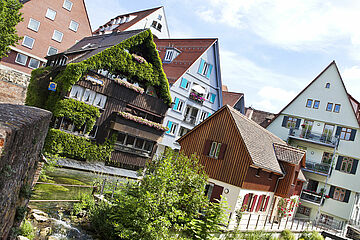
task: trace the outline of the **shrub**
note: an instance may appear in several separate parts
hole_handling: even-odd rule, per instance
[[[319,233],[315,231],[310,232],[308,231],[304,231],[300,236],[299,240],[300,239],[305,240],[324,240],[323,236]]]
[[[280,240],[295,240],[295,236],[290,230],[287,229],[283,230],[280,234]]]
[[[31,223],[30,221],[29,223],[29,221],[25,219],[21,224],[20,229],[20,234],[25,237],[26,237],[31,240],[34,239],[35,236],[33,227]]]

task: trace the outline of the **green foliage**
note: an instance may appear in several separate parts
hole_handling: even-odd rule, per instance
[[[144,172],[140,182],[129,182],[119,188],[115,195],[115,197],[110,204],[103,203],[100,207],[102,211],[95,207],[90,214],[91,223],[95,230],[100,234],[107,232],[107,239],[176,239],[179,235],[185,239],[209,239],[212,232],[217,232],[220,228],[223,212],[223,207],[218,203],[209,203],[207,198],[204,195],[204,188],[207,178],[202,167],[195,156],[187,157],[169,150],[161,157],[148,164]]]
[[[94,125],[96,120],[100,116],[100,112],[98,108],[76,100],[72,99],[64,99],[57,102],[53,113],[55,117],[65,117],[73,121],[74,125],[79,128],[86,124],[86,133],[90,132]]]
[[[290,230],[287,229],[283,230],[280,234],[280,238],[278,239],[283,240],[295,240],[295,236]]]
[[[36,237],[35,236],[34,230],[32,225],[29,221],[25,219],[21,224],[20,227],[20,235],[21,235],[28,238],[28,239],[32,240]]]
[[[319,233],[315,231],[309,232],[311,231],[305,231],[300,235],[299,240],[324,240],[323,236]]]
[[[57,161],[62,158],[56,154],[44,153],[45,159],[46,157],[46,162],[43,166],[41,170],[40,175],[39,177],[41,181],[48,182],[51,180],[51,176],[50,178],[47,174],[55,171],[55,167],[57,166]]]
[[[25,103],[26,105],[33,106],[46,109],[45,103],[46,103],[49,93],[48,87],[49,81],[49,80],[46,76],[49,74],[52,69],[52,67],[45,67],[43,68],[39,68],[32,71],[31,74],[30,82],[27,89],[27,93]]]
[[[113,134],[111,138],[107,140],[104,144],[97,144],[86,138],[85,137],[77,136],[55,129],[50,129],[47,135],[44,146],[44,151],[49,154],[57,154],[63,157],[68,157],[74,159],[92,161],[106,161],[110,159],[110,155],[113,150],[113,147],[116,140],[116,134]]]
[[[79,214],[84,211],[87,211],[91,209],[95,206],[95,202],[92,195],[90,194],[84,194],[82,193],[79,198],[80,202],[74,204],[73,206],[73,210],[72,210],[71,214],[75,216]]]
[[[25,198],[28,199],[30,198],[32,193],[32,189],[30,185],[29,184],[25,184],[21,186],[20,191],[20,196]]]
[[[0,58],[7,56],[6,52],[10,51],[9,46],[15,46],[17,42],[22,38],[17,35],[16,25],[23,20],[21,16],[22,15],[19,11],[23,5],[17,0],[2,0],[0,3],[0,21],[1,25],[0,32]]]
[[[27,211],[27,208],[25,207],[20,206],[16,208],[16,212],[15,219],[20,222],[22,220],[23,220]]]
[[[250,231],[246,232],[237,232],[237,233],[235,238],[231,238],[227,237],[226,239],[236,239],[253,240],[260,240],[258,239],[265,240],[271,240],[275,239],[272,234],[273,233],[270,233],[262,231]]]

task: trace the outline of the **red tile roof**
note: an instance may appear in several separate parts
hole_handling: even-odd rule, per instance
[[[172,84],[184,74],[189,68],[208,48],[217,41],[216,37],[211,39],[154,39],[154,41],[157,46],[161,60],[165,57],[166,48],[173,47],[181,51],[181,53],[170,63],[163,63],[163,69],[166,74],[170,84]]]
[[[246,107],[245,114],[246,116],[257,123],[261,126],[265,128],[266,128],[271,121],[275,116],[275,114],[273,113],[257,110],[251,107],[247,108]]]
[[[242,98],[244,94],[242,93],[233,92],[225,91],[223,90],[222,94],[223,98],[223,105],[231,105],[229,106],[234,107],[238,101]]]
[[[135,18],[128,22],[123,23],[121,24],[117,27],[112,30],[113,32],[116,31],[125,31],[136,23],[143,19],[152,13],[161,8],[162,7],[156,7],[156,8],[139,11],[125,14],[119,15],[118,16],[111,19],[105,24],[103,26],[110,25],[113,20],[120,17],[124,17],[133,15],[137,16]],[[93,34],[98,34],[102,26],[100,26],[98,29],[93,32]]]

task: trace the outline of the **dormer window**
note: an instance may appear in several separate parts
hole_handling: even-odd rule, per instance
[[[180,53],[181,52],[174,48],[168,48],[167,50],[166,48],[165,56],[163,62],[165,62],[169,63],[173,61]]]
[[[330,83],[326,83],[325,89],[326,88],[330,88]]]

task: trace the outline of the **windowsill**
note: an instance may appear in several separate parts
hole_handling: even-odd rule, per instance
[[[27,46],[23,44],[21,45],[27,48],[32,49],[34,47],[31,47]]]
[[[38,31],[39,30],[35,30],[31,28],[27,27],[27,29],[31,30],[37,33]]]

